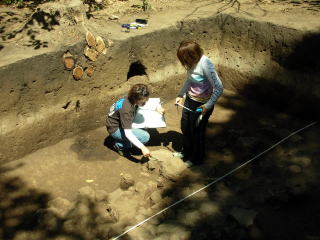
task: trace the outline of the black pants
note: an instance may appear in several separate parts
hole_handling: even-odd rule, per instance
[[[183,109],[181,121],[181,128],[183,135],[183,149],[182,151],[185,157],[184,158],[185,160],[189,160],[195,164],[200,164],[203,162],[205,155],[205,134],[208,121],[209,118],[212,113],[214,108],[208,110],[203,117],[198,126],[196,126],[196,122],[201,113],[191,112],[185,109]],[[187,96],[185,101],[184,106],[194,111],[200,106],[204,104],[191,99]]]

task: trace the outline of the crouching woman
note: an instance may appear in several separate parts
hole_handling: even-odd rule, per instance
[[[140,149],[144,157],[150,157],[151,155],[150,150],[144,145],[149,141],[150,137],[149,133],[147,131],[140,129],[133,129],[132,126],[133,120],[139,106],[143,106],[149,99],[149,92],[148,87],[144,84],[135,84],[130,90],[127,96],[122,97],[115,102],[111,107],[109,112],[107,115],[106,124],[107,130],[114,139],[115,140],[114,147],[120,155],[128,154],[131,148],[134,146]]]

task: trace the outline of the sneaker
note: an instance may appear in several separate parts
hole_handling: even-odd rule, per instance
[[[116,144],[113,145],[113,146],[116,152],[119,152],[117,153],[121,156],[124,156],[125,154],[125,153],[124,149],[120,149],[118,145]]]
[[[175,157],[179,157],[177,158],[183,159],[184,158],[184,154],[181,152],[173,152],[173,156]]]
[[[188,168],[192,168],[190,167],[194,166],[194,163],[190,162],[192,161],[187,160],[185,163]]]

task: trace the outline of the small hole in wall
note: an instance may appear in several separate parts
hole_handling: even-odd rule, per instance
[[[80,111],[80,100],[78,100],[77,99],[75,108],[76,112]]]
[[[146,67],[139,61],[135,61],[137,62],[133,62],[130,66],[127,76],[127,80],[132,77],[135,76],[147,75],[145,71],[146,69]]]

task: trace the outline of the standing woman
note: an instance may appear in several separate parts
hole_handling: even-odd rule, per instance
[[[145,157],[151,156],[149,149],[144,145],[149,141],[150,137],[149,133],[144,130],[140,129],[132,129],[132,125],[134,117],[136,113],[138,106],[142,106],[148,101],[149,97],[149,92],[148,87],[144,84],[135,84],[130,90],[127,96],[125,96],[119,99],[111,106],[110,111],[107,116],[106,122],[107,130],[111,136],[116,140],[114,146],[120,155],[123,155],[129,152],[133,145],[140,149]]]
[[[182,113],[181,124],[181,128],[183,135],[183,148],[181,152],[174,153],[174,155],[183,158],[188,166],[190,167],[195,164],[200,164],[203,162],[205,154],[205,134],[208,120],[214,109],[214,105],[223,92],[223,85],[216,71],[212,62],[208,57],[204,55],[202,50],[198,43],[191,41],[182,41],[177,52],[177,56],[181,63],[187,69],[187,78],[176,99],[176,104],[182,104],[184,95],[186,95],[184,106],[193,111],[190,111],[184,108]],[[200,108],[201,112],[195,111]]]

